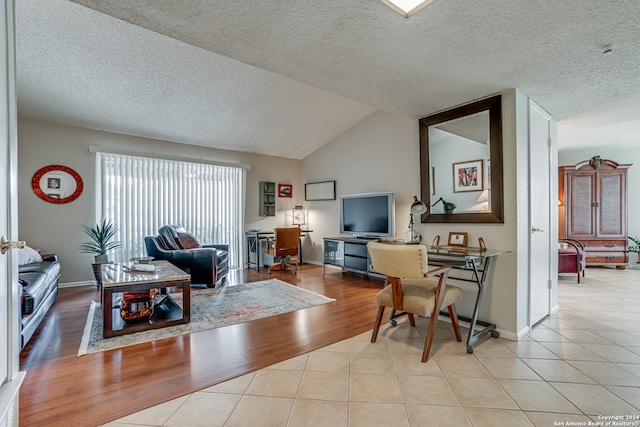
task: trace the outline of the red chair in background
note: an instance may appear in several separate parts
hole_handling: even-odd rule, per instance
[[[560,239],[559,242],[558,267],[558,273],[577,273],[577,282],[580,283],[580,272],[584,278],[586,267],[586,253],[583,245],[580,241],[571,239]]]

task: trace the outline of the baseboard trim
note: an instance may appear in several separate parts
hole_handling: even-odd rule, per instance
[[[531,330],[529,326],[527,326],[518,332],[516,339],[516,341],[520,341],[521,340],[526,336],[528,335]]]

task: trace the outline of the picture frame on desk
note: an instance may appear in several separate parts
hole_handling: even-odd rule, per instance
[[[448,246],[453,246],[466,247],[467,245],[468,233],[466,232],[449,232],[448,242]]]

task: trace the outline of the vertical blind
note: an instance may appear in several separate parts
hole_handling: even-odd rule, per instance
[[[180,224],[203,244],[228,244],[230,269],[239,269],[245,264],[244,231],[246,172],[244,167],[226,166],[108,153],[96,152],[96,210],[98,222],[104,218],[114,223],[120,229],[116,239],[124,244],[112,257],[117,262],[126,262],[130,257],[145,256],[144,236],[156,234],[161,225]]]

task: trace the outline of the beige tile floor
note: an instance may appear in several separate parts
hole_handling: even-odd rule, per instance
[[[142,411],[105,425],[109,427],[158,426],[176,427],[255,426],[293,427],[388,426],[536,426],[607,425],[603,416],[640,416],[640,270],[619,270],[591,268],[580,286],[575,283],[575,276],[567,276],[559,282],[559,311],[539,324],[520,342],[488,338],[477,344],[472,355],[466,354],[464,343],[456,343],[448,323],[440,322],[429,362],[422,364],[420,359],[426,322],[421,319],[416,329],[403,322],[394,328],[387,325],[375,345],[369,342],[370,332]],[[622,425],[640,426],[640,420],[621,420],[630,422]]]

